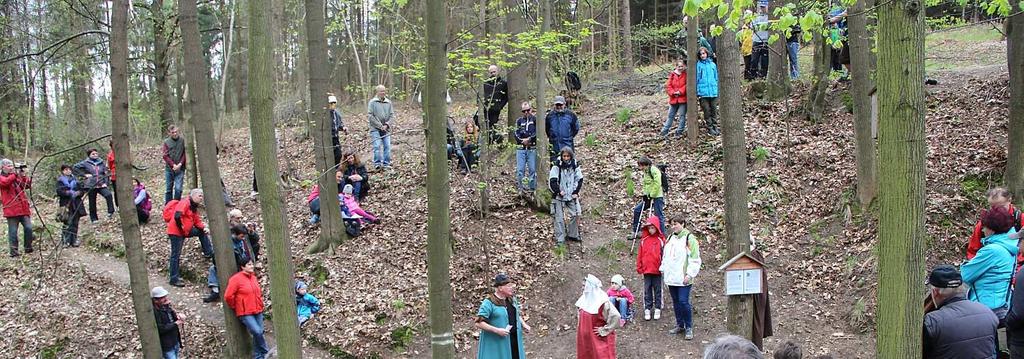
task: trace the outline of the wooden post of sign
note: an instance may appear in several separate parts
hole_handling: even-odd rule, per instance
[[[730,296],[741,296],[744,301],[748,300],[753,301],[753,295],[757,295],[763,292],[765,283],[762,280],[762,274],[766,267],[763,262],[751,256],[747,252],[743,252],[730,259],[717,269],[725,273],[725,295]],[[743,336],[748,336],[748,340],[751,333],[748,329]]]

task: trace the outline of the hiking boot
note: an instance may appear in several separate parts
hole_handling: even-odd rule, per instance
[[[19,253],[15,251],[16,252],[10,252],[10,254],[9,254],[11,258],[16,258],[20,256],[20,254]]]
[[[693,328],[686,328],[685,331],[685,335],[684,339],[687,340],[692,340],[694,337]]]
[[[34,252],[34,249],[30,247],[26,248],[25,247],[24,253],[26,254],[30,254]]]
[[[168,283],[170,284],[168,285],[181,288],[181,287],[185,287],[185,284],[181,281],[173,281]]]
[[[645,309],[644,312],[644,320],[646,321],[650,321],[651,319],[651,310],[649,309]]]
[[[581,242],[581,240],[579,238],[575,237],[566,237],[567,242],[568,241],[577,242]]]
[[[205,303],[217,302],[220,301],[220,297],[218,292],[215,292],[211,291],[209,295],[201,300]]]
[[[668,333],[673,335],[677,335],[684,332],[685,329],[677,326],[670,330]]]
[[[661,317],[661,310],[659,309],[655,309],[653,319],[655,320],[659,320]]]

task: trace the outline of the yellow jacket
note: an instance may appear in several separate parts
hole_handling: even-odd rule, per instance
[[[753,36],[753,30],[749,28],[745,28],[740,32],[740,36],[741,52],[742,56],[748,56],[752,54],[752,50],[753,42],[752,40]]]

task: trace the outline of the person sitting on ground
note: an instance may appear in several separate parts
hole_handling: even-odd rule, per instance
[[[313,317],[313,315],[319,312],[321,308],[321,303],[316,297],[308,293],[308,287],[306,283],[300,280],[295,283],[296,305],[299,324],[301,326]]]
[[[623,284],[624,278],[620,275],[616,274],[611,279],[611,284],[606,294],[621,315],[622,320],[622,324],[624,327],[625,322],[632,320],[632,314],[631,307],[635,300],[635,298],[631,291]]]
[[[464,125],[462,137],[456,139],[457,144],[461,150],[463,160],[459,162],[460,167],[464,173],[470,171],[476,167],[477,160],[479,157],[479,143],[481,134],[479,132],[479,128],[471,121],[467,120]]]
[[[555,163],[562,148],[567,148],[574,149],[574,139],[580,129],[579,121],[575,113],[566,107],[566,102],[564,96],[556,96],[553,102],[553,109],[547,113],[545,120],[546,125],[545,130],[549,140],[551,162]]]
[[[342,173],[343,182],[339,182],[339,189],[343,184],[353,186],[353,193],[358,201],[363,201],[368,193],[370,188],[369,177],[366,167],[361,161],[358,155],[355,151],[348,151],[342,155],[343,161],[340,165],[340,170]]]
[[[345,185],[342,193],[339,198],[345,207],[347,207],[349,213],[353,215],[357,215],[361,217],[360,221],[361,225],[367,222],[376,224],[380,222],[379,218],[367,211],[361,208],[361,206],[353,194],[353,189],[352,185]]]
[[[1014,219],[1014,227],[1015,231],[1020,232],[1024,223],[1024,216],[1021,215],[1021,211],[1012,204],[1013,197],[1010,191],[1004,187],[995,187],[986,192],[986,196],[989,207],[996,206],[1006,208],[1012,215]],[[983,236],[981,219],[979,218],[976,223],[973,231],[967,246],[967,253],[966,257],[968,260],[974,258],[977,253],[982,247],[982,240]],[[1024,252],[1018,256],[1018,263],[1024,263]]]
[[[572,147],[563,147],[560,151],[559,160],[554,163],[549,172],[549,188],[552,193],[551,212],[554,218],[554,235],[558,246],[564,245],[566,240],[579,241],[579,218],[581,211],[578,198],[583,182],[583,174],[575,157]],[[568,228],[566,228],[565,218],[567,214],[570,218]]]
[[[678,115],[679,124],[675,133],[675,137],[681,137],[685,130],[686,122],[687,100],[686,85],[687,69],[684,60],[677,60],[675,64],[675,69],[668,75],[668,79],[665,85],[666,92],[669,97],[669,106],[668,116],[660,133],[661,137],[667,138],[673,123]]]
[[[717,120],[718,86],[718,71],[717,66],[713,60],[709,56],[707,48],[701,47],[698,52],[699,58],[696,71],[697,85],[697,93],[707,128],[708,134],[712,136],[717,136],[721,133],[718,128]]]
[[[59,204],[64,211],[68,214],[62,228],[62,245],[73,247],[78,247],[80,244],[78,236],[80,219],[86,215],[82,197],[84,193],[81,188],[69,165],[64,164],[60,166],[61,172],[61,176],[57,178],[56,189],[59,199]]]
[[[773,359],[802,359],[803,353],[801,347],[796,343],[790,340],[787,340],[780,345],[775,351],[773,355]]]
[[[763,354],[751,341],[742,337],[729,334],[717,337],[712,343],[705,347],[703,359],[763,359]]]
[[[997,316],[986,306],[973,301],[966,300],[964,296],[964,280],[953,265],[939,265],[932,270],[928,277],[929,292],[930,298],[936,309],[925,314],[923,321],[923,358],[936,359],[971,359],[996,358],[997,340],[996,333],[999,322]]]
[[[652,319],[652,308],[654,321],[660,319],[662,306],[662,283],[663,279],[661,269],[663,251],[665,244],[665,238],[661,230],[660,220],[654,216],[647,218],[647,224],[642,227],[643,235],[636,259],[636,270],[638,274],[642,275],[644,283],[644,320],[648,321]]]
[[[961,265],[962,282],[967,285],[969,289],[968,299],[982,303],[992,310],[1001,321],[1006,317],[1008,306],[1010,281],[1013,274],[1018,250],[1017,239],[1011,238],[1009,234],[1014,234],[1012,214],[1004,207],[994,206],[982,213],[981,218],[985,237],[982,241],[983,246],[974,258]]]
[[[241,225],[233,225],[230,229],[234,257],[236,266],[240,266],[254,258],[251,251],[251,248],[247,246],[247,229]],[[220,300],[219,291],[219,281],[217,274],[216,261],[209,267],[208,274],[208,287],[210,291],[209,295],[203,299],[204,304]]]
[[[529,102],[523,102],[521,105],[523,115],[516,120],[516,129],[514,133],[516,142],[520,146],[516,150],[516,171],[517,189],[521,192],[533,192],[536,188],[536,119],[534,111]]]
[[[239,320],[253,338],[253,358],[258,359],[263,359],[269,350],[264,335],[264,301],[258,278],[255,274],[255,267],[252,260],[249,260],[240,267],[240,271],[233,275],[229,280],[224,296],[225,303],[234,311]]]
[[[311,192],[307,199],[307,203],[311,212],[311,216],[309,221],[312,226],[320,222],[320,192],[319,183],[315,183]],[[344,186],[343,177],[343,172],[339,170],[340,171],[336,171],[335,177],[339,194],[341,194]]]
[[[181,252],[185,238],[198,237],[205,258],[212,259],[213,255],[212,245],[208,236],[209,230],[202,221],[198,211],[204,200],[203,189],[196,188],[191,190],[187,198],[180,200],[172,200],[164,211],[164,219],[167,224],[167,234],[171,245],[169,261],[169,285],[183,288],[184,284],[180,279],[179,269]]]
[[[232,209],[228,214],[228,223],[230,227],[241,226],[245,229],[246,233],[247,244],[249,245],[253,260],[258,263],[260,256],[260,251],[261,247],[260,242],[260,236],[254,223],[245,223],[241,210],[237,209]]]
[[[140,224],[146,224],[149,222],[152,206],[150,197],[144,186],[137,177],[132,179],[133,185],[133,202],[136,208],[137,218]]]
[[[692,317],[693,313],[689,298],[694,278],[698,275],[702,265],[698,242],[695,236],[684,227],[684,216],[676,216],[669,221],[671,234],[664,247],[660,270],[664,276],[664,283],[668,288],[672,299],[676,325],[669,333],[674,334],[685,333],[684,339],[690,340],[694,338]]]
[[[184,324],[184,317],[177,314],[175,310],[171,307],[171,303],[168,297],[169,294],[167,290],[158,286],[151,289],[151,295],[156,324],[160,340],[161,350],[164,359],[177,359],[180,351],[182,342],[180,333],[181,328]]]
[[[664,194],[661,179],[662,175],[659,169],[653,165],[652,161],[647,156],[642,156],[637,162],[641,173],[642,183],[642,195],[641,202],[634,207],[631,229],[636,232],[640,224],[640,220],[645,209],[653,209],[654,216],[658,217],[660,223],[664,224]],[[664,226],[658,229],[663,232],[666,232]]]
[[[608,296],[601,288],[602,284],[600,280],[592,274],[588,274],[584,281],[583,292],[576,302],[578,313],[577,343],[577,359],[616,359],[616,346],[615,329],[621,326],[621,314],[609,300]]]
[[[97,149],[93,148],[86,151],[88,157],[75,165],[74,169],[81,175],[85,177],[84,189],[86,187],[89,204],[89,216],[92,223],[98,223],[97,205],[96,202],[98,193],[106,200],[108,219],[112,219],[115,211],[113,197],[108,187],[109,185],[110,173],[104,161],[100,157]]]
[[[0,204],[4,216],[7,220],[10,257],[19,257],[17,238],[19,224],[22,225],[24,253],[29,254],[34,252],[31,214],[31,210],[26,191],[31,187],[32,179],[24,174],[27,166],[23,165],[16,167],[14,162],[5,158],[0,161]]]

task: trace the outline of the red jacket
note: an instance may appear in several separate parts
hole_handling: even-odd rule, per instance
[[[181,226],[179,227],[177,218],[171,218],[167,227],[167,234],[182,237],[187,237],[194,227],[203,230],[205,226],[201,219],[200,215],[194,211],[191,205],[191,198],[184,198],[175,204],[174,213],[176,217],[180,212],[180,218]]]
[[[669,101],[670,105],[679,104],[683,104],[687,102],[686,93],[686,72],[684,71],[681,75],[677,75],[675,71],[671,71],[665,86],[666,92],[669,96]],[[680,95],[676,96],[676,92],[682,93]]]
[[[237,316],[253,315],[262,313],[264,309],[263,296],[258,282],[258,278],[253,274],[240,271],[230,277],[224,296],[225,303],[234,310]]]
[[[115,154],[112,148],[107,155],[106,159],[108,167],[110,171],[110,181],[116,181],[116,173]]]
[[[662,274],[660,269],[662,258],[662,251],[665,244],[665,238],[660,229],[660,220],[655,216],[651,216],[641,230],[643,235],[637,257],[636,268],[638,274],[653,274],[658,275]],[[650,234],[647,229],[653,225],[656,234]]]
[[[967,248],[967,259],[969,260],[974,258],[979,250],[983,247],[982,242],[983,235],[982,228],[982,224],[979,218],[976,224],[971,237],[969,240]],[[1009,207],[1009,212],[1013,214],[1015,221],[1015,228],[1019,231],[1024,228],[1024,216],[1022,216],[1020,211],[1011,204]],[[1020,252],[1017,257],[1017,261],[1018,265],[1024,264],[1024,252]]]
[[[17,173],[11,173],[9,174],[0,174],[0,202],[2,202],[3,212],[3,216],[8,218],[22,216],[30,216],[30,206],[27,197],[26,190],[31,187],[31,178]]]

